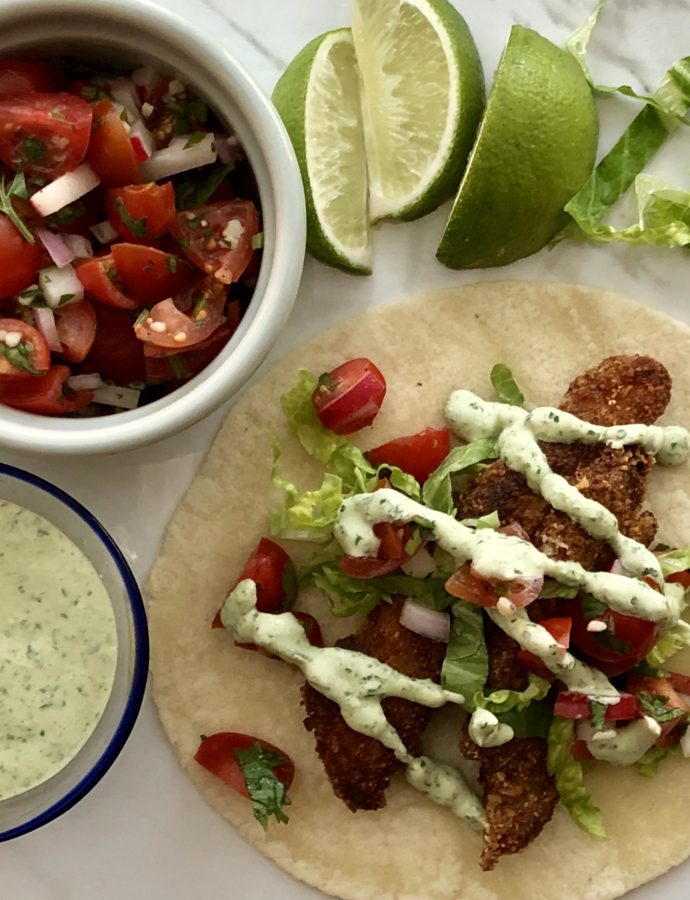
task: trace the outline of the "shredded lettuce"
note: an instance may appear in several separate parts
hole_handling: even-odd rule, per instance
[[[548,577],[544,579],[544,583],[538,599],[556,598],[569,599],[573,599],[578,596],[579,590],[577,587],[570,587],[562,584],[556,580]]]
[[[333,553],[322,553],[322,558],[299,570],[298,577],[300,587],[314,585],[324,591],[328,598],[331,612],[338,617],[345,617],[361,612],[370,612],[381,600],[390,602],[394,595],[409,597],[424,605],[437,610],[444,610],[455,600],[444,591],[444,579],[435,577],[421,578],[402,574],[365,579],[354,578],[339,570],[336,555],[338,551],[333,548]]]
[[[571,756],[571,747],[574,737],[574,720],[554,717],[548,735],[547,767],[549,774],[555,778],[556,786],[560,799],[577,825],[583,830],[596,837],[605,837],[605,831],[600,811],[594,804],[584,784],[582,764]]]
[[[496,714],[499,722],[509,725],[512,729],[515,737],[520,738],[538,737],[544,740],[548,739],[549,730],[553,719],[553,709],[549,703],[531,702],[526,708],[522,709],[515,708]]]
[[[371,491],[384,474],[393,487],[418,501],[421,497],[421,488],[412,476],[393,466],[373,466],[360,449],[346,439],[325,428],[319,420],[311,400],[317,381],[314,375],[306,370],[300,370],[296,385],[281,396],[281,405],[290,427],[307,453],[325,465],[327,469],[319,489],[301,492],[295,484],[282,477],[278,471],[280,448],[277,442],[273,442],[272,483],[285,493],[283,508],[273,511],[270,518],[271,532],[276,537],[324,542],[330,539],[338,510],[344,498],[351,494]]]
[[[505,364],[499,363],[493,366],[490,375],[490,379],[496,393],[499,402],[516,406],[523,407],[525,399],[513,377],[511,370]]]
[[[494,713],[502,713],[514,709],[521,711],[525,709],[535,700],[542,700],[548,693],[551,685],[548,681],[530,673],[528,687],[522,691],[516,691],[505,689],[495,690],[487,695],[480,691],[475,693],[473,700],[475,707],[483,708]]]
[[[488,677],[489,663],[483,628],[483,613],[480,607],[461,601],[455,601],[452,607],[453,617],[448,645],[441,673],[441,684],[446,689],[463,695],[465,699],[464,707],[470,712],[475,708],[474,696],[482,693]]]
[[[493,439],[480,439],[459,447],[453,448],[446,458],[426,480],[422,489],[422,502],[430,508],[450,514],[454,512],[452,493],[453,488],[451,476],[461,473],[475,475],[487,461],[496,459],[498,454]]]
[[[646,660],[651,666],[660,667],[678,652],[684,649],[690,648],[690,625],[683,620],[679,620],[674,626],[662,635],[647,655]]]
[[[680,744],[676,744],[668,748],[652,747],[641,757],[635,765],[636,770],[641,776],[650,778],[655,776],[658,772],[659,765],[662,761],[670,756],[675,756],[681,753]]]
[[[690,570],[690,548],[683,548],[666,551],[658,555],[658,559],[664,576],[667,577],[670,575]]]

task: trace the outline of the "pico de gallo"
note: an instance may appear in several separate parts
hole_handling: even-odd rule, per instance
[[[159,398],[195,376],[218,355],[238,327],[252,295],[260,265],[263,236],[256,181],[240,144],[196,94],[174,76],[146,66],[129,73],[98,71],[74,61],[39,61],[0,59],[0,404],[43,415],[97,415],[132,408]]]

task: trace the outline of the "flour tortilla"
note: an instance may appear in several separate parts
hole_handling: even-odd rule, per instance
[[[321,470],[306,459],[284,424],[277,399],[293,383],[299,367],[320,373],[353,356],[369,356],[385,374],[389,392],[374,426],[353,437],[363,448],[443,422],[443,405],[450,391],[461,386],[492,397],[488,374],[496,361],[509,365],[530,404],[556,404],[572,378],[610,354],[648,354],[665,363],[673,377],[673,399],[664,421],[690,426],[690,329],[619,295],[571,285],[505,282],[467,286],[418,297],[344,321],[283,360],[241,399],[228,416],[191,487],[172,520],[147,586],[152,644],[153,693],[164,726],[182,765],[206,800],[251,843],[291,874],[333,896],[358,900],[551,900],[601,900],[616,897],[666,871],[690,854],[690,761],[674,758],[664,762],[654,780],[603,764],[587,775],[587,783],[604,816],[608,839],[595,839],[580,831],[561,808],[524,853],[502,859],[494,872],[482,873],[478,865],[482,841],[468,826],[409,787],[401,775],[392,781],[385,810],[353,814],[334,796],[302,721],[299,674],[283,663],[235,648],[228,633],[208,626],[261,534],[267,534],[267,512],[282,499],[270,484],[270,431],[276,434],[285,449],[280,470],[306,488],[320,483]],[[283,748],[298,764],[287,826],[272,822],[265,834],[253,817],[249,803],[193,762],[200,735],[224,730],[240,731],[263,737]],[[647,496],[661,523],[660,538],[679,547],[690,544],[690,503],[687,469],[654,469]],[[449,760],[455,757],[457,723],[445,709],[432,730],[435,755]],[[329,624],[324,601],[315,591],[300,600],[300,608],[316,611],[329,640],[354,629],[353,620]],[[306,560],[296,544],[285,544],[297,562]]]

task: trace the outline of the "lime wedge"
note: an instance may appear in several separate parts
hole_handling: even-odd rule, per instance
[[[307,207],[307,248],[312,255],[326,263],[363,274],[371,273],[371,246],[367,200],[367,177],[365,151],[359,95],[358,72],[351,31],[340,28],[312,40],[292,61],[274,89],[273,101],[287,128],[301,169]]]
[[[374,221],[385,217],[413,219],[428,213],[453,194],[459,184],[484,105],[483,75],[476,47],[464,20],[447,0],[352,0],[352,32],[361,75],[362,106],[369,177],[370,213]]]
[[[588,178],[595,160],[598,135],[598,118],[590,87],[576,59],[530,29],[514,26],[497,71],[479,133],[437,252],[438,260],[453,268],[502,266],[540,250],[569,219],[562,209]]]

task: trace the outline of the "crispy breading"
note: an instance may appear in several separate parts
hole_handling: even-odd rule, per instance
[[[344,722],[337,704],[326,698],[306,683],[303,688],[303,703],[306,709],[305,728],[314,732],[317,752],[322,761],[335,793],[353,812],[359,809],[377,809],[385,806],[385,791],[393,774],[403,767],[392,752],[376,740],[354,731]],[[368,617],[357,633],[338,642],[338,646],[360,651],[387,663],[402,673],[413,677],[439,679],[446,647],[443,643],[431,641],[401,626],[399,620],[403,600],[397,600],[392,603],[380,603]],[[411,754],[422,754],[422,734],[431,717],[431,709],[399,698],[386,698],[382,704],[385,715]]]
[[[487,821],[481,867],[487,870],[493,868],[502,855],[518,852],[536,837],[551,817],[557,801],[556,788],[546,769],[546,742],[537,738],[520,738],[496,748],[474,747],[465,727],[460,742],[461,752],[478,761]],[[594,539],[562,513],[553,510],[530,490],[523,478],[498,461],[482,472],[459,502],[459,516],[480,516],[496,509],[503,523],[518,522],[525,528],[534,544],[551,557],[576,561],[591,569],[607,565],[613,557],[608,545]],[[607,506],[618,518],[621,531],[648,545],[656,532],[656,521],[650,512],[641,510],[646,476],[654,460],[635,447],[616,449],[604,446],[542,444],[550,465],[588,496]],[[613,425],[639,421],[649,425],[662,414],[670,398],[670,378],[662,365],[646,357],[611,357],[573,381],[560,407],[594,424]],[[517,661],[518,645],[493,624],[485,629],[489,654],[489,686],[521,690],[527,686],[527,676]],[[530,606],[530,617],[537,621],[557,612],[557,601],[537,601]]]

